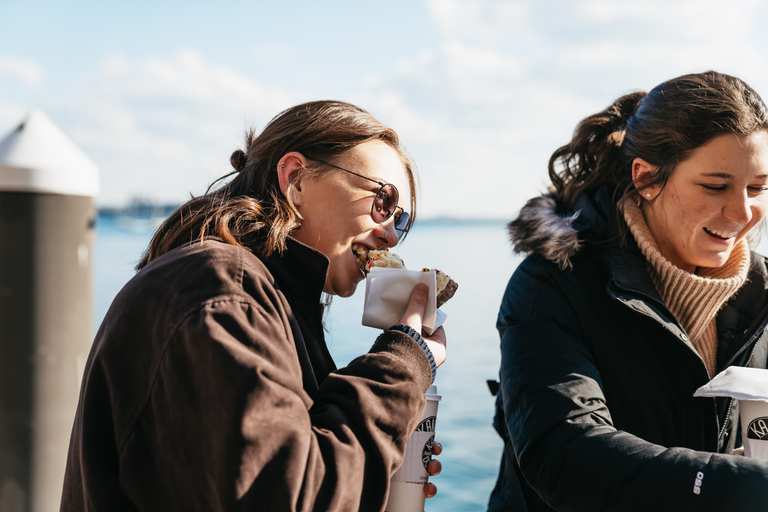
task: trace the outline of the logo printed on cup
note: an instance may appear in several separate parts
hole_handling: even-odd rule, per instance
[[[755,439],[759,440],[768,439],[768,417],[760,417],[751,421],[748,427],[747,437],[750,439]]]
[[[422,462],[425,470],[427,470],[428,463],[432,460],[432,452],[434,441],[434,435],[429,438],[429,439],[424,445],[422,452]]]
[[[417,432],[435,432],[436,418],[435,416],[430,416],[423,419],[418,425],[414,431]]]
[[[435,432],[436,422],[436,416],[430,416],[425,418],[419,423],[414,432]],[[422,449],[422,463],[426,471],[428,464],[431,460],[431,457],[434,440],[434,434],[425,443]]]

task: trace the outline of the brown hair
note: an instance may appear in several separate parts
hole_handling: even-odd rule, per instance
[[[280,189],[277,171],[278,162],[285,154],[295,151],[304,155],[311,163],[305,168],[308,173],[316,175],[332,170],[331,166],[320,164],[315,160],[328,161],[365,142],[376,140],[384,142],[397,151],[405,167],[410,189],[410,218],[401,240],[415,221],[417,179],[414,167],[399,145],[399,139],[395,131],[379,122],[368,112],[353,105],[337,101],[314,101],[292,107],[280,113],[269,122],[261,134],[257,136],[251,127],[245,138],[245,151],[237,150],[232,154],[230,161],[235,171],[216,180],[202,197],[194,197],[175,211],[157,230],[137,267],[141,268],[154,259],[176,247],[195,240],[201,241],[209,237],[217,237],[230,244],[241,246],[247,245],[264,258],[285,249],[285,241],[289,234],[301,226],[301,218],[291,202],[286,199],[292,183],[284,196]],[[233,175],[234,179],[212,191],[216,184]]]
[[[580,192],[596,188],[606,183],[612,186],[618,205],[638,192],[632,181],[631,164],[635,158],[641,158],[657,168],[653,180],[642,184],[641,189],[656,184],[665,185],[673,169],[693,151],[719,135],[728,134],[748,135],[768,129],[768,112],[765,104],[757,93],[741,79],[713,71],[685,75],[667,81],[657,86],[648,93],[638,92],[622,96],[606,109],[581,121],[576,128],[571,141],[554,152],[549,161],[549,175],[558,198],[570,209]]]

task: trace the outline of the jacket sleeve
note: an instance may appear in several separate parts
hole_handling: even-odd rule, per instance
[[[553,276],[558,271],[534,265],[521,265],[510,282],[499,317],[502,357],[500,373],[506,424],[514,451],[525,479],[550,507],[560,511],[721,511],[725,510],[764,511],[768,502],[768,462],[745,458],[657,445],[614,428],[602,389],[599,369],[580,338],[579,320],[569,298]]]
[[[432,378],[427,357],[412,338],[400,332],[383,332],[369,352],[327,378],[312,402],[303,389],[301,373],[286,311],[273,289],[257,302],[235,299],[212,301],[183,319],[165,349],[143,410],[121,446],[121,485],[141,510],[383,510],[390,475],[401,462],[406,441],[425,405],[424,394]]]

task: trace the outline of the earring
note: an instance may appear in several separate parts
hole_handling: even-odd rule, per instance
[[[645,194],[647,198],[651,198],[651,194],[652,195],[650,192],[646,192]]]
[[[283,163],[279,163],[278,166],[278,167],[283,168],[285,165],[284,161]]]

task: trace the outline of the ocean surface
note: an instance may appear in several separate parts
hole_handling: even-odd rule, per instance
[[[448,343],[447,360],[439,369],[435,383],[442,397],[437,414],[436,437],[445,449],[439,458],[443,465],[443,472],[432,480],[438,487],[438,495],[426,502],[426,511],[456,512],[485,510],[489,494],[494,485],[501,455],[502,444],[492,426],[495,399],[488,390],[486,380],[497,378],[499,361],[498,338],[495,323],[499,304],[508,280],[521,257],[512,255],[507,239],[504,221],[462,222],[445,221],[420,221],[396,251],[410,268],[438,268],[449,274],[459,285],[457,293],[442,309],[448,316],[445,325]],[[118,217],[102,215],[97,222],[95,248],[95,329],[101,321],[115,295],[134,273],[134,268],[147,244],[159,219]],[[380,331],[361,325],[364,289],[364,281],[351,298],[333,298],[327,321],[326,341],[338,367],[342,367],[356,356],[366,353]]]

